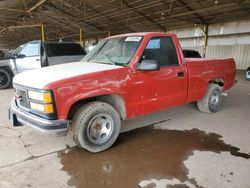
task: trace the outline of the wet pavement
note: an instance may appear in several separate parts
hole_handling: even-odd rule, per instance
[[[25,188],[29,187],[36,188],[65,188],[69,187],[92,188],[100,187],[105,188],[183,188],[250,188],[250,136],[250,118],[249,114],[250,104],[250,83],[243,79],[244,72],[239,72],[238,77],[239,81],[236,86],[227,92],[227,96],[223,96],[222,110],[214,114],[207,114],[198,112],[195,104],[190,104],[122,122],[122,133],[113,147],[101,153],[93,154],[75,147],[71,133],[66,137],[57,137],[42,135],[27,127],[11,127],[7,117],[7,109],[13,93],[12,89],[0,91],[0,175],[0,188]]]
[[[126,133],[121,134],[114,147],[104,152],[96,154],[89,153],[76,147],[59,153],[60,162],[61,162],[63,166],[62,170],[65,170],[71,177],[67,184],[71,185],[75,185],[78,187],[86,187],[90,188],[103,187],[111,188],[124,187],[153,187],[157,186],[153,183],[146,184],[145,180],[152,179],[164,179],[168,180],[175,179],[179,181],[179,183],[171,186],[174,187],[203,187],[198,185],[195,179],[190,179],[188,176],[188,170],[183,162],[191,155],[193,155],[193,151],[209,151],[217,153],[223,152],[227,152],[236,157],[240,157],[246,159],[250,158],[249,154],[239,152],[239,148],[226,144],[221,140],[221,136],[213,133],[207,134],[203,131],[196,129],[185,131],[155,129],[152,127],[142,128]]]

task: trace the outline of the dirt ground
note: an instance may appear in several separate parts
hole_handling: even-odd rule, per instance
[[[197,187],[220,188],[250,188],[250,135],[250,81],[244,80],[244,72],[238,72],[236,77],[239,81],[233,88],[225,93],[223,97],[222,110],[212,115],[198,112],[195,103],[171,109],[123,122],[123,130],[114,146],[108,150],[97,154],[93,154],[75,147],[70,133],[67,137],[58,137],[42,135],[27,127],[11,127],[7,117],[7,111],[14,89],[0,90],[0,188],[25,187],[47,187],[55,188],[59,187],[104,188],[131,188],[135,187],[142,188],[193,188]]]

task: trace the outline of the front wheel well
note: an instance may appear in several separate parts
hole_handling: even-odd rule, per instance
[[[14,76],[13,72],[10,67],[6,66],[2,66],[1,68],[0,66],[0,69],[2,69],[6,71],[10,74],[11,77],[15,77]]]
[[[123,99],[120,95],[116,94],[111,94],[107,95],[103,95],[89,98],[81,100],[75,103],[71,106],[69,111],[67,117],[68,120],[72,120],[75,114],[78,110],[79,109],[84,105],[90,102],[95,101],[100,101],[105,102],[113,106],[113,107],[119,114],[122,120],[126,119],[126,112],[125,103]]]

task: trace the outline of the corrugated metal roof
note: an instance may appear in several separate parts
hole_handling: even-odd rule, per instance
[[[197,0],[107,0],[2,0],[0,4],[0,46],[14,47],[25,42],[36,39],[40,39],[40,28],[18,29],[13,30],[5,29],[14,25],[45,24],[45,35],[48,40],[57,40],[60,38],[71,40],[79,40],[79,29],[83,28],[85,38],[89,38],[106,37],[110,31],[111,35],[130,32],[153,31],[163,31],[175,28],[182,28],[196,24],[219,23],[223,21],[239,19],[243,17],[250,17],[250,1],[226,0],[220,0],[215,2],[210,0],[199,1]]]

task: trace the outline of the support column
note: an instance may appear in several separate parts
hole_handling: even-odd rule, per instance
[[[204,44],[203,49],[203,57],[207,56],[206,55],[206,51],[208,36],[208,24],[205,24],[203,28],[202,27],[203,35],[203,40]]]
[[[83,31],[80,27],[80,43],[83,47],[84,45],[84,40]]]
[[[45,40],[45,34],[44,29],[44,25],[42,23],[41,28],[41,39],[43,43]]]

